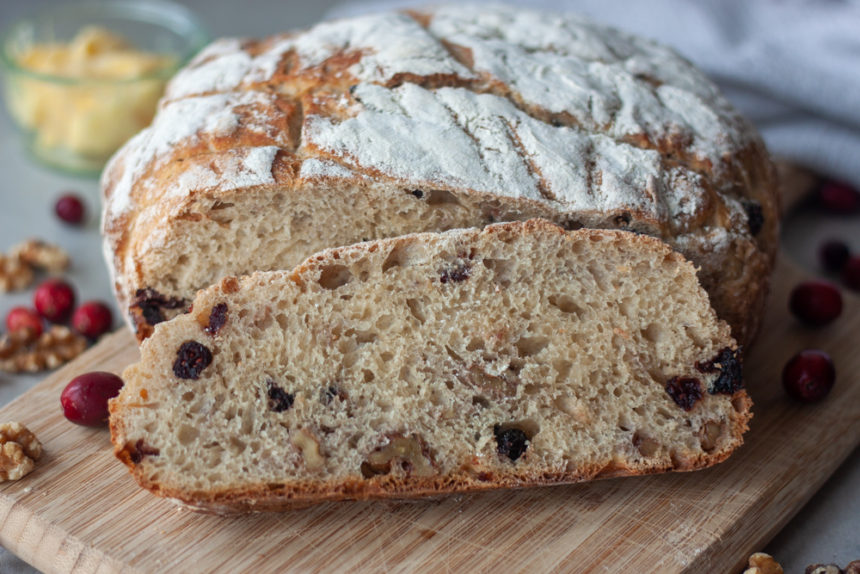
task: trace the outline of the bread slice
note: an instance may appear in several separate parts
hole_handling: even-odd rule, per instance
[[[281,509],[330,500],[405,497],[573,482],[605,477],[703,468],[725,459],[742,441],[752,405],[742,387],[740,357],[726,323],[717,319],[690,263],[657,239],[622,231],[596,230],[566,231],[543,220],[535,220],[470,229],[412,235],[327,250],[310,258],[292,272],[259,272],[241,279],[228,278],[196,295],[191,312],[159,324],[141,347],[141,361],[124,371],[125,387],[109,407],[114,450],[143,487],[196,508],[219,512]]]

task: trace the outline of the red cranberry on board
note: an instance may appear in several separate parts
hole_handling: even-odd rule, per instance
[[[847,287],[855,291],[860,291],[860,256],[854,256],[849,258],[843,267],[841,275],[844,283]]]
[[[831,390],[835,381],[835,367],[828,354],[819,350],[809,349],[800,352],[790,359],[784,368],[782,375],[783,386],[788,394],[793,398],[799,401],[809,403],[816,402],[824,398]]]
[[[112,314],[110,308],[106,305],[97,301],[90,301],[84,303],[76,309],[72,317],[72,327],[81,334],[91,339],[95,339],[110,330],[113,322]]]
[[[85,207],[83,202],[76,194],[65,194],[58,199],[55,204],[55,213],[64,222],[74,225],[78,225],[83,222],[85,214]]]
[[[64,415],[70,422],[86,426],[102,426],[107,422],[109,414],[108,407],[108,400],[118,395],[124,383],[121,378],[114,374],[106,372],[91,372],[80,375],[71,380],[61,394],[61,403]]]
[[[823,326],[835,320],[841,313],[843,304],[841,294],[835,285],[825,281],[816,280],[799,283],[790,293],[789,306],[792,313],[805,324],[813,326]]]
[[[67,283],[58,279],[49,279],[40,284],[34,292],[34,306],[41,316],[53,323],[62,323],[69,319],[73,311],[75,303],[75,293],[72,287]]]
[[[843,182],[829,181],[823,184],[819,190],[819,199],[822,205],[828,210],[835,213],[844,214],[855,213],[860,207],[860,193],[849,185]]]
[[[23,329],[29,329],[31,339],[36,339],[42,334],[43,330],[42,319],[36,311],[28,308],[19,306],[11,309],[7,315],[5,320],[6,328],[9,332],[14,332]]]
[[[823,243],[819,249],[819,259],[823,268],[827,271],[835,273],[841,271],[850,256],[850,250],[847,244],[840,240],[832,239]]]

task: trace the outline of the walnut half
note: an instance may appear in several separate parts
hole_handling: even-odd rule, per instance
[[[70,262],[69,254],[59,246],[37,239],[30,239],[13,247],[10,253],[10,257],[16,257],[22,262],[35,269],[47,271],[53,273],[58,273],[68,269]]]
[[[0,423],[0,482],[8,480],[18,480],[33,470],[35,466],[35,461],[42,455],[42,446],[34,434],[23,425],[17,422]]]
[[[34,277],[33,269],[16,256],[8,256],[0,253],[0,293],[25,289],[33,283]]]
[[[758,552],[751,555],[748,562],[748,567],[742,574],[783,574],[784,572],[780,564],[775,561],[773,557],[765,553]]]
[[[47,331],[34,340],[28,331],[17,331],[8,333],[0,339],[0,371],[16,373],[23,372],[34,372],[56,368],[80,355],[87,347],[87,340],[64,326],[54,325]]]

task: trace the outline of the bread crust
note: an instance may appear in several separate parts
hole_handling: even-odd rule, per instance
[[[666,241],[701,268],[700,277],[720,317],[729,322],[737,339],[748,346],[758,329],[777,246],[778,212],[775,172],[760,138],[701,74],[669,49],[578,18],[517,9],[461,6],[418,13],[381,15],[322,24],[307,32],[258,40],[222,40],[209,47],[172,81],[152,126],[120,150],[103,173],[105,251],[120,306],[141,341],[153,330],[133,307],[141,289],[188,303],[194,292],[226,275],[290,268],[321,248],[407,233],[542,217],[566,227],[620,228],[648,234]],[[225,205],[245,214],[274,213],[281,226],[283,253],[268,244],[260,249],[254,235],[269,233],[269,227],[254,223],[232,259],[218,262],[215,248],[200,256],[195,253],[242,231],[226,219]],[[559,85],[542,85],[536,62],[547,62]],[[442,141],[410,156],[412,143]],[[183,305],[160,311],[165,319],[181,312]],[[535,46],[514,34],[528,29]],[[508,70],[495,58],[499,54],[514,62]],[[589,85],[584,97],[568,85]],[[502,37],[492,50],[486,37]],[[493,29],[494,18],[508,23]]]
[[[169,499],[192,510],[219,515],[225,515],[296,510],[323,503],[374,500],[398,500],[441,497],[453,494],[472,494],[496,490],[566,485],[602,479],[651,475],[668,472],[690,472],[710,467],[725,461],[737,446],[743,443],[742,435],[748,430],[752,403],[745,390],[740,390],[731,397],[741,405],[744,413],[741,426],[733,427],[733,447],[691,460],[680,460],[675,464],[632,468],[620,466],[613,462],[576,471],[536,476],[532,474],[501,476],[488,473],[482,481],[467,473],[425,479],[412,477],[406,480],[395,477],[381,477],[371,482],[355,479],[332,483],[307,482],[303,485],[280,485],[277,489],[267,485],[229,489],[215,492],[174,489],[147,480],[144,474],[131,459],[127,447],[115,446],[115,455],[127,466],[139,485],[157,496]],[[111,436],[120,436],[120,429],[111,417]]]
[[[421,498],[456,493],[473,493],[497,489],[567,484],[610,477],[637,476],[670,471],[693,471],[723,462],[743,441],[742,435],[747,430],[752,402],[742,387],[727,397],[733,407],[729,430],[730,437],[714,450],[693,456],[673,456],[669,462],[644,461],[638,464],[630,464],[613,457],[599,464],[585,466],[564,472],[525,472],[512,465],[503,471],[471,472],[467,470],[429,477],[385,475],[362,479],[351,477],[328,481],[313,480],[202,490],[176,488],[157,480],[150,480],[144,468],[138,436],[131,436],[124,424],[126,412],[138,406],[124,395],[138,393],[136,365],[123,375],[132,385],[123,390],[123,396],[110,402],[110,427],[115,454],[129,469],[141,486],[159,496],[171,499],[196,510],[224,514],[295,509],[323,502],[350,500]],[[443,240],[440,234],[413,234],[390,239],[328,249],[309,258],[291,272],[259,273],[240,279],[229,277],[199,294],[195,300],[195,309],[205,309],[212,301],[274,282],[288,281],[302,289],[318,280],[322,271],[333,264],[347,263],[371,253],[393,251],[413,245],[431,246]],[[465,239],[466,246],[476,237],[496,235],[501,243],[532,234],[558,236],[571,243],[575,241],[622,241],[630,246],[652,254],[654,260],[666,260],[693,271],[689,262],[662,242],[651,237],[618,231],[585,229],[568,233],[558,226],[543,220],[530,220],[526,222],[492,225],[482,231],[462,230],[452,232]],[[157,336],[144,342],[142,351],[145,358],[162,342]],[[729,347],[734,345],[725,324],[720,323],[721,335]],[[155,327],[156,332],[173,327],[172,322]]]

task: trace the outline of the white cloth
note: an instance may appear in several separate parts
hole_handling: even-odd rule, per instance
[[[772,153],[860,187],[860,3],[847,0],[792,1],[786,0],[646,0],[534,0],[517,3],[544,9],[579,12],[601,22],[669,44],[695,63],[716,81],[730,100],[757,125]],[[374,0],[343,3],[328,12],[328,17],[339,17],[423,3],[407,0]]]

